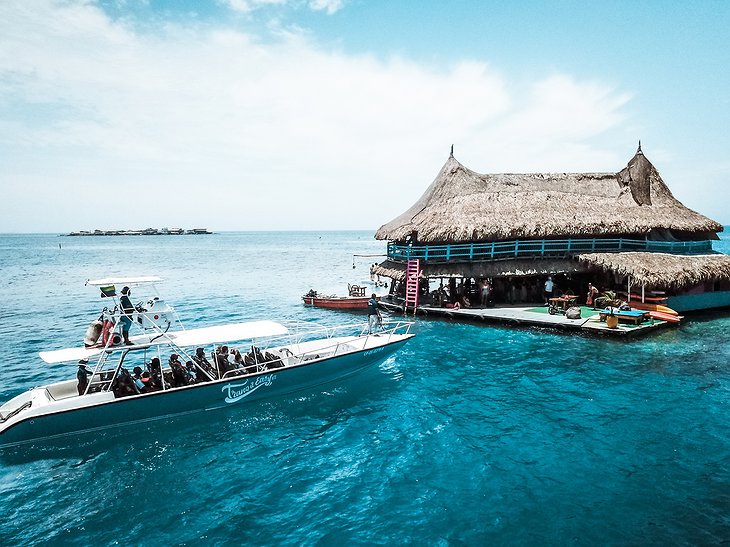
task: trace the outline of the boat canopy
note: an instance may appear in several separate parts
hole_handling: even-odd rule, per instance
[[[194,329],[178,332],[174,339],[175,346],[202,346],[207,344],[227,342],[239,340],[261,338],[288,334],[288,329],[283,325],[273,321],[255,321]]]
[[[109,347],[81,347],[39,352],[41,359],[50,364],[87,359],[105,352],[117,352],[129,350],[140,350],[155,346],[175,345],[179,347],[200,346],[211,344],[285,335],[290,331],[283,324],[272,321],[254,321],[164,333],[153,333],[130,337],[133,345],[124,345]]]
[[[112,277],[94,280],[87,280],[85,285],[97,286],[120,285],[145,285],[163,282],[162,278],[155,276],[141,276],[139,277]]]

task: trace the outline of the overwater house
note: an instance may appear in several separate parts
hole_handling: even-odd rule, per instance
[[[408,267],[417,278],[420,304],[443,303],[444,295],[453,302],[460,295],[478,295],[479,282],[490,281],[495,302],[513,303],[541,301],[544,281],[550,276],[559,292],[570,291],[577,295],[585,294],[589,281],[603,290],[622,291],[624,299],[640,300],[668,296],[667,305],[680,312],[730,305],[730,256],[713,251],[712,242],[723,229],[721,224],[684,206],[676,199],[639,146],[635,155],[619,172],[593,173],[478,174],[462,165],[451,155],[424,194],[409,209],[377,230],[375,237],[387,241],[387,259],[371,269],[377,275],[392,278],[391,289],[393,299],[406,298]]]

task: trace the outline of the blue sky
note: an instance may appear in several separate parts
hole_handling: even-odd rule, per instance
[[[0,183],[4,196],[0,232],[48,232],[98,228],[207,227],[216,230],[295,229],[375,229],[409,207],[434,179],[454,143],[456,159],[477,172],[616,172],[626,165],[641,138],[643,149],[678,199],[698,211],[729,225],[730,150],[730,2],[389,2],[357,0],[78,1],[6,0],[0,3]]]

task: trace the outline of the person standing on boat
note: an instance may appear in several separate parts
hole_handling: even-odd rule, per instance
[[[124,286],[121,291],[122,295],[120,299],[120,305],[122,313],[120,320],[122,327],[122,332],[124,343],[127,345],[132,345],[129,339],[129,332],[132,322],[132,314],[134,313],[135,309],[129,297],[131,293],[129,286]]]
[[[368,332],[370,335],[377,326],[382,324],[382,318],[378,306],[377,295],[374,293],[372,293],[371,298],[368,302]]]
[[[89,381],[89,376],[93,375],[93,372],[85,367],[88,362],[86,359],[82,359],[79,363],[79,367],[77,373],[77,377],[78,383],[77,387],[79,395],[83,395],[88,387]]]

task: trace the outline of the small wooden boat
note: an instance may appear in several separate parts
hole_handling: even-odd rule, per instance
[[[356,297],[329,295],[330,296],[305,296],[302,297],[305,304],[323,308],[338,309],[366,309],[369,301],[369,297]]]
[[[366,286],[348,285],[348,296],[324,295],[320,294],[313,290],[302,296],[305,305],[310,305],[323,308],[336,309],[362,310],[367,308],[370,297],[365,294]],[[380,296],[375,298],[380,301]]]

